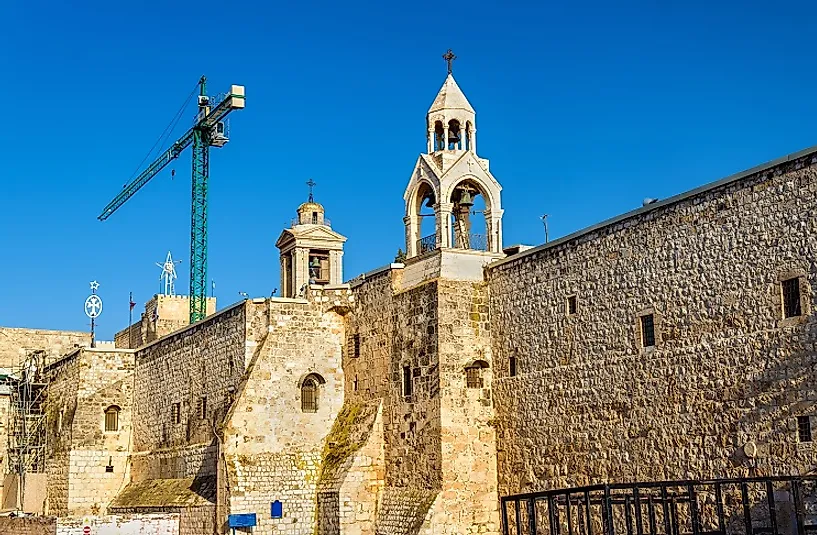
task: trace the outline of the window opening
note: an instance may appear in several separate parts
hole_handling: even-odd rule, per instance
[[[316,212],[312,212],[312,224],[318,224],[318,213]]]
[[[567,302],[568,314],[571,315],[575,315],[577,312],[577,296],[573,295],[574,296],[569,296]]]
[[[301,387],[301,406],[303,412],[317,412],[318,406],[318,385],[316,380],[309,376],[303,383]]]
[[[360,357],[360,335],[356,333],[356,334],[353,335],[353,349],[352,356],[356,358]]]
[[[483,380],[481,376],[481,367],[472,367],[466,368],[466,384],[467,388],[483,388]]]
[[[800,292],[800,287],[799,278],[794,278],[782,281],[781,286],[783,297],[783,304],[784,318],[796,317],[801,315]]]
[[[514,355],[509,358],[509,375],[512,377],[517,375],[517,359]]]
[[[200,418],[202,419],[206,419],[207,417],[207,398],[208,397],[204,396],[200,398]]]
[[[174,424],[179,424],[180,422],[180,403],[177,402],[172,405],[172,420]]]
[[[412,374],[410,366],[403,366],[403,395],[407,397],[412,395],[412,389],[413,385],[412,378]]]
[[[113,432],[118,431],[118,420],[119,408],[113,406],[106,409],[105,414],[105,432]]]
[[[812,442],[812,434],[809,416],[797,416],[798,430],[798,434],[799,442],[803,443],[808,442]]]
[[[651,347],[655,346],[654,316],[653,314],[648,314],[641,317],[641,321],[642,341],[643,347]]]

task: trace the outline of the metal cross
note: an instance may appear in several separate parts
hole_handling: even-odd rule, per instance
[[[455,59],[457,59],[457,56],[453,53],[451,49],[447,49],[449,50],[441,57],[447,62],[448,74],[452,74],[452,64]]]
[[[309,197],[308,201],[310,202],[314,202],[313,193],[313,189],[316,184],[311,178],[310,179],[306,184],[309,188]]]

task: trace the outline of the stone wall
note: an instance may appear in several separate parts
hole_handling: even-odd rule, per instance
[[[0,533],[12,535],[56,535],[57,526],[55,517],[41,517],[37,516],[29,517],[16,517],[0,516]]]
[[[44,350],[47,355],[47,361],[51,362],[68,353],[76,347],[90,346],[90,333],[33,329],[0,327],[0,368],[13,368],[21,366],[27,355],[36,350]]]
[[[342,405],[344,377],[341,367],[341,350],[344,338],[343,312],[348,308],[348,290],[313,296],[313,301],[293,299],[270,299],[258,305],[258,312],[246,322],[248,331],[266,334],[256,343],[250,359],[245,380],[240,386],[224,432],[224,455],[231,513],[257,513],[258,524],[252,532],[261,534],[282,533],[297,535],[313,535],[315,528],[315,495],[325,438]],[[301,385],[311,375],[319,381],[317,408],[314,412],[302,410]],[[272,519],[270,513],[271,503],[276,500],[282,501],[283,519]]]
[[[135,460],[143,452],[150,452],[155,461],[161,458],[164,468],[159,468],[147,461],[134,464],[133,479],[137,481],[156,476],[156,470],[164,471],[160,477],[181,478],[189,476],[191,465],[210,474],[215,473],[215,466],[202,466],[196,459],[186,460],[188,454],[202,460],[202,448],[215,447],[215,427],[224,417],[243,374],[247,348],[246,308],[252,305],[240,303],[185,329],[173,333],[137,350],[135,379],[139,387],[135,390],[134,403],[135,418],[134,443]],[[209,457],[213,462],[217,455]]]
[[[129,451],[131,446],[134,354],[130,351],[84,348],[45,369],[49,384],[46,408],[48,443],[51,448],[48,465],[50,510],[59,514],[97,514],[103,511],[127,481]],[[115,431],[107,431],[105,427],[105,411],[113,406],[118,409],[117,427]]]
[[[633,214],[565,240],[513,257],[490,270],[490,299],[495,378],[493,387],[498,429],[499,486],[502,494],[603,482],[774,475],[806,473],[816,469],[812,442],[798,443],[797,416],[814,418],[817,381],[812,371],[817,362],[814,345],[813,289],[817,283],[817,220],[813,217],[817,199],[817,158],[810,153]],[[800,277],[803,316],[782,318],[781,279]],[[644,348],[639,316],[652,313],[655,319],[656,346]],[[577,314],[567,314],[568,296],[577,296]],[[517,359],[518,376],[509,377],[510,357]]]

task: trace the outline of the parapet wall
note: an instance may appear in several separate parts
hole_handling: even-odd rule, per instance
[[[47,355],[47,362],[52,362],[76,348],[90,346],[90,333],[34,329],[0,327],[0,368],[13,368],[22,365],[27,355],[36,350],[44,350]]]
[[[636,214],[549,246],[521,254],[492,266],[489,276],[500,494],[610,482],[728,477],[807,473],[816,468],[812,442],[798,443],[797,416],[813,417],[817,380],[811,370],[817,362],[814,346],[813,290],[817,282],[817,222],[817,158],[811,153]],[[799,276],[803,315],[783,319],[781,280]],[[644,347],[640,317],[652,313],[655,323],[655,347]],[[570,296],[576,297],[576,314],[567,310]],[[510,358],[516,359],[517,376],[510,377]]]

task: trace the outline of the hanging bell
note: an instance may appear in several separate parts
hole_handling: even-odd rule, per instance
[[[463,207],[469,208],[474,205],[473,199],[470,192],[464,188],[461,192],[458,204]]]
[[[320,266],[320,260],[316,257],[312,257],[312,258],[309,263],[310,267],[315,268],[319,268]]]
[[[449,130],[448,141],[450,143],[459,143],[460,139],[460,135],[458,131]]]

